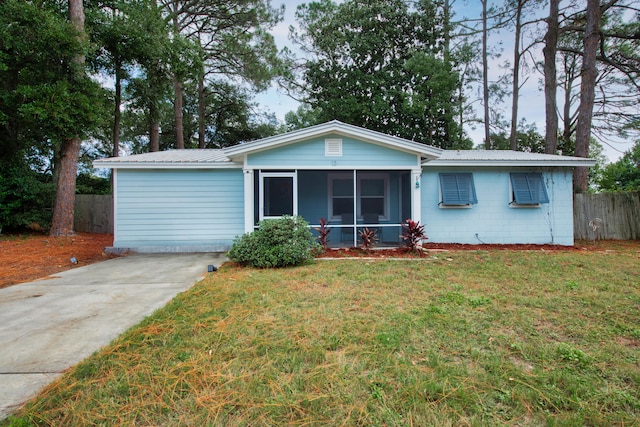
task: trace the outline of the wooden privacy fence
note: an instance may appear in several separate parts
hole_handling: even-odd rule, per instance
[[[640,192],[625,193],[574,194],[574,239],[601,239],[634,240],[640,239]]]
[[[574,194],[574,233],[575,239],[583,240],[596,239],[640,240],[640,192],[633,193]],[[79,232],[106,233],[113,233],[114,228],[113,213],[113,199],[111,195],[76,195],[74,229]]]
[[[74,230],[78,232],[99,233],[113,233],[114,229],[113,212],[113,197],[110,195],[75,195],[75,202]]]

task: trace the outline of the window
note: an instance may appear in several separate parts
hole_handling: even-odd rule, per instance
[[[364,213],[371,214],[377,214],[381,220],[388,217],[388,174],[380,173],[365,173],[357,175],[357,188],[354,189],[354,185],[353,174],[346,173],[342,174],[337,173],[329,175],[329,216],[331,220],[340,220],[342,214],[350,213],[354,214],[354,190],[356,193],[357,200],[356,207],[358,217],[362,217]]]
[[[440,180],[441,200],[441,205],[448,206],[469,206],[477,203],[477,200],[472,173],[440,173],[439,176]]]
[[[291,216],[297,214],[297,182],[295,173],[281,172],[262,172],[260,186],[259,190],[261,211],[260,219],[269,218],[278,218],[287,215]]]
[[[385,191],[386,183],[384,178],[363,178],[359,180],[360,186],[360,215],[366,214],[376,214],[380,217],[385,217]]]
[[[549,203],[549,200],[545,185],[541,173],[510,173],[512,196],[510,204],[530,206],[537,206],[544,203]]]
[[[330,188],[331,192],[330,201],[330,206],[331,217],[335,218],[340,217],[344,213],[353,213],[353,178],[338,178],[330,179]]]

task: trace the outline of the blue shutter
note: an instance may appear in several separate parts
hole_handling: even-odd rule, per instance
[[[442,205],[467,205],[476,204],[477,200],[472,173],[439,173],[442,197]]]
[[[534,205],[546,203],[549,203],[549,200],[545,185],[541,173],[512,173],[510,174],[514,200],[516,204],[525,205]]]

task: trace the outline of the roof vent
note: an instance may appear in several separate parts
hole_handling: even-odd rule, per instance
[[[325,156],[342,156],[342,139],[325,139]]]

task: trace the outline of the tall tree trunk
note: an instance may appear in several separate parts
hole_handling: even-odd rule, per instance
[[[74,211],[76,184],[77,167],[81,143],[80,138],[74,137],[63,142],[61,146],[57,178],[57,186],[55,202],[53,213],[52,225],[50,231],[50,236],[68,236],[74,234]]]
[[[588,157],[591,134],[593,107],[595,96],[595,85],[597,77],[596,58],[597,51],[600,38],[600,17],[601,13],[599,0],[587,0],[586,18],[581,79],[580,106],[579,104],[577,122],[575,155],[578,157]],[[574,174],[574,192],[586,192],[588,187],[588,167],[576,167]]]
[[[491,149],[490,132],[489,98],[488,73],[488,54],[487,41],[488,35],[487,0],[481,0],[482,6],[482,48],[483,58],[482,62],[483,72],[483,90],[484,112],[484,122],[485,144],[486,149]]]
[[[176,138],[176,149],[185,149],[184,140],[183,109],[183,82],[181,77],[174,70],[173,75],[174,99],[174,115]],[[169,7],[173,16],[173,24],[175,35],[179,35],[181,30],[178,18],[178,5],[177,3]]]
[[[573,92],[573,84],[576,78],[576,74],[575,71],[577,66],[576,55],[572,55],[564,54],[564,68],[565,80],[563,90],[564,90],[563,123],[563,131],[561,145],[567,150],[570,146],[571,138],[573,131],[574,117],[571,112],[571,103]]]
[[[451,35],[452,31],[451,26],[451,9],[450,0],[445,0],[442,5],[443,11],[443,59],[450,72],[454,69],[454,65],[451,58]],[[457,96],[456,92],[452,92],[451,98],[444,115],[444,126],[448,129],[454,130],[452,127],[447,125],[447,123],[453,123],[457,120],[456,116],[457,100]],[[460,125],[455,128],[455,134],[449,131],[447,131],[450,147],[460,147],[462,140],[462,132],[463,126]]]
[[[58,168],[58,173],[55,202],[53,212],[52,225],[50,231],[50,236],[67,236],[73,234],[74,218],[74,211],[76,184],[77,167],[81,144],[81,139],[77,134],[62,142],[60,149],[60,156]],[[86,36],[84,29],[85,18],[82,0],[69,0],[69,19],[71,24],[75,27],[78,32],[78,36],[83,42]],[[85,57],[84,54],[80,54],[74,58],[78,73],[84,72]]]
[[[198,82],[198,147],[203,150],[206,146],[205,136],[206,126],[205,96],[204,76],[200,76]]]
[[[116,59],[115,64],[115,102],[114,111],[113,134],[113,157],[118,157],[119,155],[120,127],[121,128],[121,109],[122,73],[122,65],[119,59]]]
[[[152,93],[148,101],[149,138],[149,152],[156,152],[160,150],[160,111],[158,95],[154,94],[152,89]],[[159,69],[159,64],[156,63],[151,65],[148,70],[148,81],[152,84],[161,80]]]
[[[160,127],[158,121],[152,118],[150,122],[149,139],[149,152],[155,152],[159,151],[159,143]]]
[[[176,136],[176,149],[185,149],[184,140],[183,115],[183,84],[174,74],[173,81],[173,85],[175,94],[174,107],[175,128]]]
[[[559,0],[550,0],[549,7],[549,15],[547,19],[547,32],[545,36],[545,46],[543,49],[544,60],[545,92],[545,112],[546,120],[545,143],[545,153],[550,154],[555,154],[557,150],[558,115],[556,110],[557,104],[556,98],[557,86],[556,58],[559,23],[558,24],[559,4]]]
[[[519,90],[519,81],[520,63],[521,57],[520,53],[521,23],[522,9],[524,6],[525,0],[518,0],[516,7],[517,7],[515,21],[514,59],[513,72],[512,97],[512,110],[511,121],[510,144],[510,150],[517,150],[517,130],[518,112]]]

